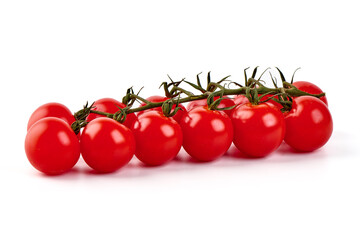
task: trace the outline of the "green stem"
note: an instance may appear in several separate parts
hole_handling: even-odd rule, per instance
[[[102,115],[110,118],[113,118],[114,114],[104,112],[95,110],[90,110],[90,114],[91,113]]]
[[[295,87],[287,88],[269,88],[262,85],[257,88],[257,92],[260,94],[269,93],[275,94],[284,92],[289,95],[294,97],[299,96],[313,96],[319,98],[325,95],[325,93],[317,94],[311,94],[304,92],[300,90]],[[165,101],[161,102],[150,102],[134,94],[131,94],[130,97],[135,98],[147,103],[145,106],[137,107],[138,108],[129,109],[125,112],[128,114],[142,111],[162,106]],[[246,94],[247,87],[241,87],[237,89],[222,89],[218,91],[211,93],[213,97],[223,95],[223,96],[230,95],[235,95]],[[204,94],[198,95],[194,95],[179,99],[174,101],[180,103],[184,103],[208,98],[210,92],[205,92]],[[102,115],[112,118],[113,114],[108,113],[94,110],[90,110],[91,113]]]

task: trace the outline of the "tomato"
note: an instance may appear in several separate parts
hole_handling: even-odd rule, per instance
[[[324,92],[319,88],[319,87],[314,84],[310,82],[304,81],[297,81],[293,83],[294,86],[300,90],[311,94],[320,94]],[[328,106],[328,102],[326,96],[324,96],[319,99],[322,101]]]
[[[25,141],[25,152],[30,163],[38,170],[46,174],[55,175],[64,173],[70,170],[78,161],[80,154],[80,148],[78,139],[68,123],[61,119],[54,117],[47,117],[41,119],[32,125],[32,126],[27,133]]]
[[[137,158],[145,164],[155,166],[164,164],[174,158],[180,150],[183,138],[180,126],[174,119],[166,117],[161,112],[155,111],[149,111],[142,114],[134,124],[131,129],[134,134],[136,141],[136,150],[135,154]]]
[[[264,157],[277,149],[280,145],[284,138],[285,132],[285,123],[283,115],[280,110],[267,103],[261,103],[257,105],[254,105],[250,103],[245,103],[235,108],[231,117],[234,129],[234,137],[233,141],[236,147],[243,153],[251,157]]]
[[[187,106],[187,110],[189,111],[195,107],[198,106],[207,106],[207,99],[201,99],[199,100],[191,101]],[[225,96],[224,97],[224,98],[220,103],[218,106],[218,108],[225,108],[234,106],[235,104],[234,100],[231,99]],[[231,110],[223,110],[228,116],[232,116],[231,115],[233,109],[229,109]],[[216,97],[214,97],[214,101],[215,101],[221,97],[218,96]]]
[[[103,98],[96,101],[95,101],[93,110],[95,110],[99,111],[113,114],[120,110],[119,109],[118,107],[123,108],[127,107],[126,106],[126,105],[112,98]],[[123,124],[129,128],[136,119],[136,115],[133,113],[129,114],[127,114],[125,122]],[[102,117],[107,117],[99,114],[92,113],[87,117],[87,121],[91,121],[97,118]]]
[[[309,96],[302,96],[293,99],[292,108],[289,112],[285,113],[286,131],[285,142],[293,148],[299,151],[309,152],[324,146],[331,136],[333,128],[333,121],[330,112],[325,103],[317,98]]]
[[[183,147],[188,154],[196,160],[205,162],[214,160],[224,154],[229,148],[231,144],[233,136],[233,129],[231,121],[227,114],[221,111],[209,110],[207,106],[197,106],[190,110],[183,118],[180,123],[183,133],[184,138],[183,143]]]
[[[69,124],[70,126],[75,120],[75,119],[73,115],[69,109],[64,105],[59,103],[51,102],[53,103],[47,103],[37,108],[32,114],[28,122],[27,129],[28,130],[29,130],[31,126],[39,120],[43,118],[50,117],[55,117],[63,120]]]
[[[130,129],[114,120],[109,118],[96,118],[89,123],[83,130],[80,140],[81,153],[87,165],[96,171],[102,173],[108,173],[116,171],[127,164],[132,158],[135,152],[135,139]]]
[[[174,119],[179,123],[185,112],[187,111],[185,107],[181,104],[180,104],[177,106],[181,108],[181,110],[179,109],[176,114],[172,117]],[[151,102],[162,102],[168,100],[169,98],[161,96],[152,96],[146,99],[147,100]],[[140,116],[144,113],[150,111],[155,111],[162,112],[162,106],[138,112],[138,116]],[[142,103],[139,107],[147,105],[145,104],[147,103]],[[173,111],[176,107],[175,103],[172,108]]]

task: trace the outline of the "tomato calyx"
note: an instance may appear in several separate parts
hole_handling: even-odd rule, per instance
[[[164,115],[164,116],[169,117],[173,117],[179,110],[182,111],[184,110],[180,107],[179,106],[179,102],[177,98],[177,100],[173,99],[169,99],[165,101],[164,102],[162,105],[162,111]],[[175,108],[173,109],[174,104],[175,104]]]
[[[168,75],[167,75],[170,81],[170,83],[166,82],[162,82],[160,86],[159,85],[159,90],[162,86],[164,88],[165,96],[168,98],[174,98],[180,96],[181,93],[183,93],[187,95],[187,96],[191,96],[194,94],[178,86],[183,82],[184,82],[185,78],[179,81],[173,81],[173,79]]]

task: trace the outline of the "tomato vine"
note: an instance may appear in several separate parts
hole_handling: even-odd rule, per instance
[[[121,123],[125,121],[128,114],[139,112],[155,108],[161,107],[165,116],[170,117],[174,116],[181,108],[177,106],[180,104],[203,99],[207,99],[207,103],[210,109],[215,110],[228,110],[236,107],[236,105],[225,108],[216,108],[227,95],[245,95],[253,105],[272,100],[279,103],[283,106],[283,111],[291,110],[292,101],[292,97],[307,96],[311,96],[319,98],[324,97],[326,93],[312,94],[302,91],[292,84],[296,70],[293,75],[291,82],[287,82],[283,74],[279,68],[275,68],[279,71],[283,87],[278,87],[276,82],[270,72],[274,88],[270,88],[265,86],[261,77],[271,68],[267,68],[256,80],[256,75],[258,67],[255,67],[250,78],[247,77],[246,70],[249,68],[244,69],[245,82],[245,86],[233,81],[228,80],[229,75],[216,82],[211,81],[211,71],[207,75],[207,85],[205,89],[202,85],[199,77],[200,73],[196,75],[196,83],[192,83],[183,79],[179,81],[174,81],[168,75],[170,82],[162,82],[160,87],[163,87],[165,94],[169,99],[159,102],[151,102],[147,100],[139,95],[141,90],[136,94],[132,88],[127,89],[126,95],[122,98],[122,102],[127,106],[125,108],[121,108],[115,113],[111,113],[99,111],[93,109],[93,104],[86,103],[81,110],[77,111],[74,115],[76,120],[71,126],[77,135],[81,128],[87,126],[86,117],[91,113],[102,115],[115,120]],[[195,90],[200,91],[197,95],[190,91],[183,88],[181,84],[186,84],[190,86]],[[134,108],[131,107],[137,101],[144,103],[145,105]],[[267,95],[272,95],[264,101],[260,100]],[[232,84],[238,88],[228,88]],[[187,95],[184,97],[179,97],[183,94]],[[214,100],[215,97],[219,97],[218,99]],[[175,105],[174,109],[171,108]]]

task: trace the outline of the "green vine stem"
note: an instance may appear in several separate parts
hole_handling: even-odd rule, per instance
[[[234,84],[239,88],[231,89],[227,88],[220,83],[228,79],[229,75],[217,82],[210,82],[210,73],[208,74],[206,90],[202,87],[199,78],[199,73],[197,76],[197,84],[192,83],[182,80],[179,82],[173,82],[172,79],[170,84],[164,83],[159,87],[164,86],[165,93],[170,97],[168,100],[160,102],[151,102],[134,93],[132,89],[128,89],[126,96],[123,97],[123,102],[128,106],[123,109],[119,109],[119,111],[114,114],[95,110],[93,108],[93,103],[91,106],[85,105],[83,109],[75,113],[74,116],[76,120],[72,125],[73,130],[78,133],[82,127],[87,126],[86,117],[91,113],[102,115],[114,119],[119,122],[124,122],[127,114],[143,111],[158,107],[162,107],[163,111],[166,109],[165,116],[173,116],[179,109],[178,104],[204,99],[207,99],[208,106],[212,109],[219,110],[224,110],[217,108],[224,96],[239,95],[246,95],[253,104],[258,104],[259,100],[258,94],[263,95],[270,94],[274,96],[282,96],[279,101],[279,99],[271,98],[279,102],[287,109],[291,107],[291,97],[306,96],[311,96],[319,98],[325,95],[325,93],[317,94],[312,94],[304,92],[298,89],[290,83],[283,81],[283,87],[279,87],[271,88],[264,86],[261,82],[260,77],[257,81],[255,77],[257,67],[250,78],[247,78],[245,70],[245,86],[241,86],[240,84]],[[179,87],[180,82],[187,83],[197,90],[201,92],[201,94],[197,95],[192,94],[191,92]],[[131,108],[135,100],[145,103],[145,105],[135,108]],[[175,111],[171,111],[171,107],[175,104],[176,106]],[[180,94],[186,94],[186,97],[180,98]],[[283,97],[283,96],[289,96],[289,101]],[[214,97],[221,97],[215,101],[214,101]],[[168,89],[171,85],[172,89]]]
[[[200,95],[194,95],[183,98],[177,99],[173,99],[175,103],[178,102],[179,104],[207,98],[211,95],[214,97],[217,96],[238,95],[243,94],[245,96],[247,87],[241,87],[237,89],[222,89],[222,90],[210,93],[211,92],[206,92]],[[256,89],[259,94],[264,94],[268,93],[275,94],[284,92],[290,96],[294,97],[308,95],[306,96],[311,96],[319,98],[325,95],[325,93],[317,94],[310,94],[302,91],[293,86],[290,83],[288,86],[290,85],[293,87],[287,88],[269,88],[264,86],[260,86]],[[165,101],[161,102],[150,102],[134,94],[131,94],[130,98],[135,98],[140,99],[147,104],[143,106],[131,109],[125,112],[128,114],[142,111],[162,106]],[[106,116],[112,118],[113,114],[108,113],[94,110],[90,110],[90,112]]]

